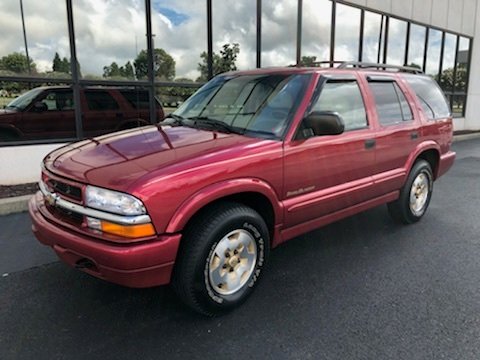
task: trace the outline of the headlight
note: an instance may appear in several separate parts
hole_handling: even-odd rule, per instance
[[[146,209],[141,201],[133,196],[126,194],[93,186],[86,186],[85,201],[87,206],[93,208],[118,214],[132,216],[146,214]]]

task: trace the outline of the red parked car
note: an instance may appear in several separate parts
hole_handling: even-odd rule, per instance
[[[35,88],[23,94],[9,103],[5,108],[0,110],[0,142],[11,141],[76,138],[76,131],[73,93],[72,88],[67,86],[47,86]],[[80,90],[83,130],[85,137],[92,137],[115,131],[150,124],[148,91],[125,87],[87,87]],[[157,100],[157,121],[163,120],[164,114],[161,105]]]
[[[172,282],[180,298],[191,307],[204,314],[216,314],[235,307],[245,300],[255,287],[267,263],[270,249],[288,240],[326,224],[382,204],[387,204],[393,218],[404,223],[415,223],[423,217],[431,199],[434,181],[452,166],[456,154],[450,150],[452,139],[452,121],[449,108],[441,91],[433,80],[413,69],[346,63],[337,68],[298,68],[264,69],[223,74],[208,82],[159,126],[150,126],[120,132],[71,144],[54,151],[44,159],[40,191],[29,203],[34,233],[41,242],[52,247],[63,261],[97,277],[130,287],[149,287]]]

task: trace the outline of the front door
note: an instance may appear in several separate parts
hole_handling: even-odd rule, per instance
[[[314,102],[311,111],[333,111],[338,113],[342,118],[345,124],[345,132],[339,135],[317,136],[297,136],[297,140],[285,144],[284,159],[285,183],[283,196],[285,208],[285,228],[290,227],[360,203],[374,196],[372,175],[374,174],[375,154],[375,141],[373,127],[368,120],[362,94],[356,78],[336,79],[322,79],[317,86],[322,87],[318,97]],[[308,135],[308,129],[299,129]]]

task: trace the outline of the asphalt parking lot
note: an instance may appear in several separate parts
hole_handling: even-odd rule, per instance
[[[256,291],[246,304],[226,316],[210,319],[192,313],[180,303],[169,287],[135,290],[103,282],[59,263],[50,251],[36,242],[30,232],[28,216],[24,213],[0,217],[0,318],[0,359],[224,359],[480,359],[480,138],[454,144],[458,158],[452,170],[435,183],[433,199],[426,217],[418,224],[407,226],[394,225],[383,206],[302,236],[279,247],[271,253],[269,268]]]

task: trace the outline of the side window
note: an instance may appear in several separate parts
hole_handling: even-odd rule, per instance
[[[396,124],[413,119],[412,113],[403,93],[397,84],[392,81],[387,81],[385,82],[371,82],[369,83],[374,95],[376,104],[377,114],[381,125],[391,125]]]
[[[426,76],[412,75],[405,75],[405,79],[415,92],[417,97],[419,100],[423,110],[428,119],[436,119],[445,118],[450,116],[450,110],[447,102],[441,90],[434,80]]]
[[[338,112],[344,121],[345,123],[345,131],[364,128],[368,126],[364,103],[357,81],[330,81],[324,84],[318,99],[312,109],[314,111],[331,111]]]
[[[70,89],[65,91],[51,91],[45,96],[41,102],[45,104],[48,111],[60,111],[73,110],[74,106],[73,101],[73,93]]]
[[[118,103],[115,100],[108,92],[104,91],[90,91],[86,89],[85,94],[89,110],[102,111],[119,109]]]

